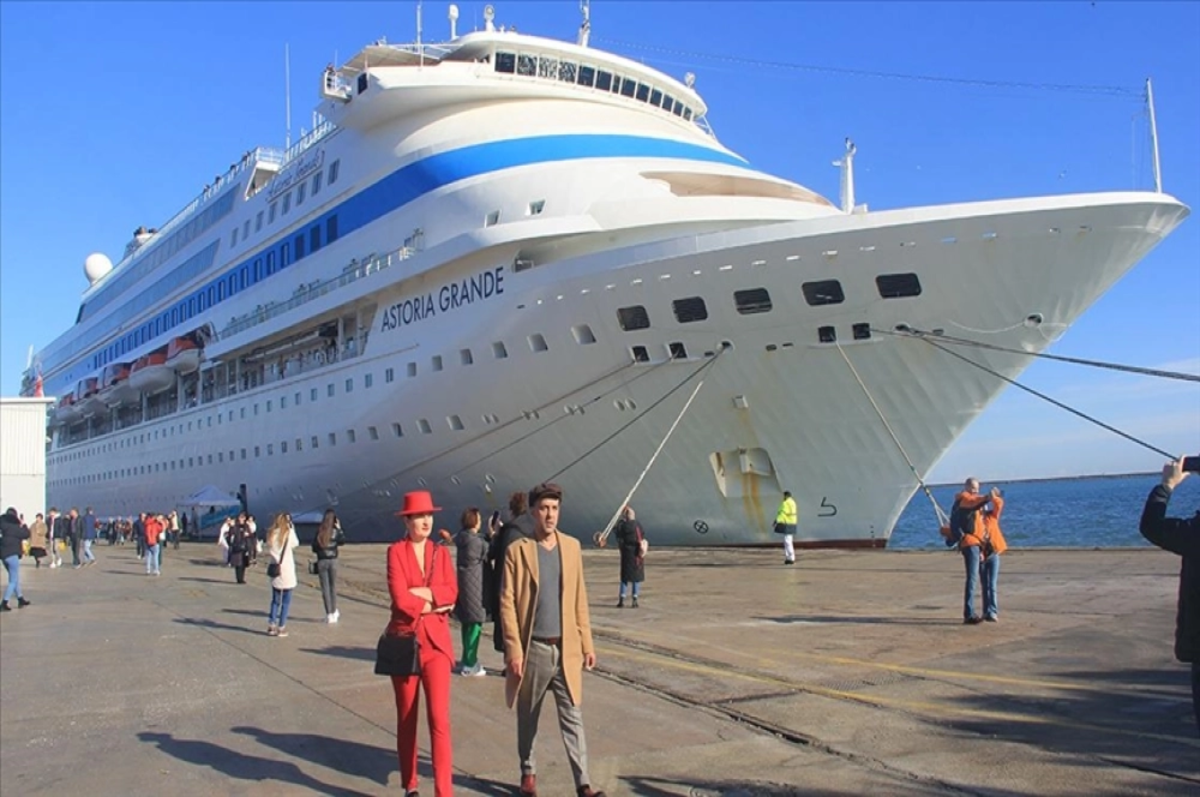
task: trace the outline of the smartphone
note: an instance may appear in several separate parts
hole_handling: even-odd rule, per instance
[[[1200,473],[1200,456],[1193,456],[1191,457],[1184,457],[1182,471],[1194,473]]]
[[[500,517],[500,512],[501,511],[497,510],[492,513],[490,521],[490,525],[494,527],[499,523]]]

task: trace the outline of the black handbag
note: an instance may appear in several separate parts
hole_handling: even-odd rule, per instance
[[[421,674],[419,641],[416,635],[390,636],[386,632],[378,638],[374,673],[378,675],[395,676],[409,676]],[[433,560],[425,579],[425,587],[431,586],[432,574],[437,562],[438,551],[435,547]],[[418,619],[418,624],[422,621]]]
[[[390,636],[385,633],[378,639],[374,671],[376,675],[397,676],[409,676],[421,674],[419,641],[415,635],[401,636]]]
[[[267,568],[266,574],[268,577],[273,579],[279,577],[281,570],[280,564],[276,562],[271,562]]]

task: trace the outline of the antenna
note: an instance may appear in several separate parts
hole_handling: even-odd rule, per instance
[[[448,12],[448,16],[450,24],[450,39],[453,40],[457,38],[456,27],[456,23],[459,17],[459,10],[456,4],[450,4]]]
[[[291,122],[290,99],[290,55],[288,43],[285,43],[285,107],[286,127],[285,150],[290,149],[291,144],[290,140]]]
[[[842,159],[833,162],[833,165],[841,167],[841,207],[844,213],[853,213],[855,206],[855,199],[853,169],[853,159],[856,152],[856,147],[848,136],[845,140],[845,154]]]
[[[1153,165],[1156,193],[1162,193],[1162,184],[1155,110],[1151,80],[1146,78],[1146,101],[1148,106],[1151,138],[1153,153]]]
[[[418,0],[416,11],[416,25],[417,35],[416,42],[419,53],[419,67],[423,68],[423,48],[421,43],[422,33],[422,1]]]
[[[583,19],[578,33],[577,44],[582,47],[588,47],[590,32],[590,13],[589,0],[580,0],[580,9]]]

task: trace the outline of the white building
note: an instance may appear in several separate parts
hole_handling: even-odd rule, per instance
[[[0,511],[13,506],[25,517],[27,523],[32,521],[35,514],[46,510],[46,418],[48,409],[54,402],[54,398],[0,398]]]

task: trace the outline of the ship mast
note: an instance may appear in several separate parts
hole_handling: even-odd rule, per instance
[[[1149,114],[1150,130],[1153,155],[1153,167],[1155,186],[1155,192],[1163,193],[1160,163],[1159,148],[1154,102],[1151,79],[1146,78],[1146,98]]]

